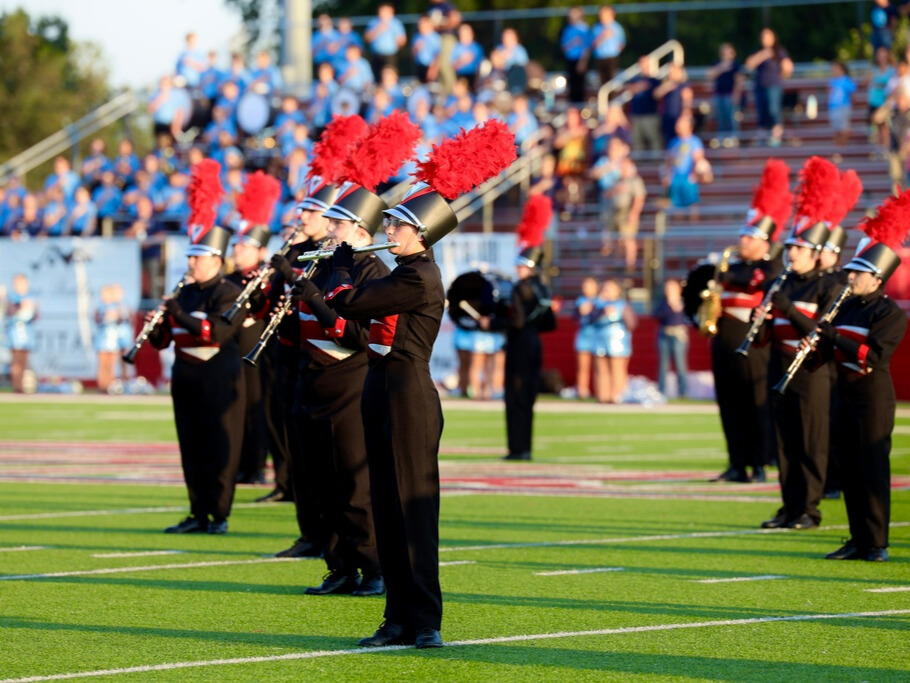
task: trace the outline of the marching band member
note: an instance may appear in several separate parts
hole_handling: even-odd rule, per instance
[[[328,573],[321,585],[305,589],[308,595],[351,594],[358,596],[382,595],[385,589],[376,548],[369,471],[360,402],[367,370],[367,346],[370,318],[344,316],[328,307],[323,297],[328,292],[333,270],[331,261],[318,262],[308,278],[299,279],[292,292],[299,306],[301,353],[297,392],[298,430],[307,439],[300,462],[328,531],[324,552]],[[358,247],[369,246],[382,221],[386,203],[374,192],[377,185],[385,181],[413,156],[420,131],[405,114],[394,113],[371,127],[369,133],[355,145],[343,165],[337,197],[323,216],[329,220],[327,250],[345,243]],[[351,285],[357,289],[389,274],[388,268],[372,252],[354,255],[348,271]]]
[[[457,218],[447,202],[501,171],[515,158],[513,136],[501,122],[492,120],[437,146],[414,174],[420,183],[397,205],[385,212],[387,239],[400,244],[391,250],[399,265],[387,276],[356,286],[350,277],[355,264],[351,245],[343,244],[334,250],[332,285],[325,301],[340,315],[350,319],[372,318],[368,346],[370,365],[363,390],[362,407],[380,563],[387,588],[384,621],[374,635],[360,641],[360,646],[415,645],[419,648],[441,647],[442,600],[438,570],[439,475],[437,459],[443,420],[438,393],[430,375],[429,360],[444,310],[444,291],[439,270],[434,261],[432,246],[457,226]]]
[[[864,220],[860,227],[869,236],[861,242],[853,259],[845,265],[853,295],[844,303],[832,323],[822,323],[818,329],[821,339],[817,350],[822,359],[834,359],[838,373],[837,404],[835,410],[842,482],[850,529],[850,538],[844,546],[825,557],[833,560],[856,559],[886,562],[890,516],[890,472],[889,459],[896,407],[894,388],[890,373],[890,359],[907,330],[907,315],[884,292],[884,285],[902,263],[895,252],[906,239],[910,222],[910,190],[901,195],[887,199],[874,218]]]
[[[711,354],[716,396],[727,447],[729,461],[727,469],[713,480],[733,482],[766,481],[764,468],[771,458],[773,435],[768,397],[767,372],[770,351],[768,347],[752,347],[748,358],[741,358],[735,351],[748,333],[752,310],[761,303],[764,287],[781,273],[782,265],[779,258],[772,258],[770,253],[776,234],[786,222],[791,210],[790,169],[782,160],[768,159],[760,183],[756,188],[746,223],[739,231],[739,253],[731,259],[726,272],[716,272],[716,279],[723,288],[721,295],[722,312],[717,321],[717,333],[711,341]]]
[[[150,343],[160,350],[174,341],[176,356],[172,372],[171,389],[182,466],[190,500],[190,517],[164,530],[168,533],[207,532],[211,534],[225,534],[231,509],[243,435],[245,387],[237,338],[243,318],[236,316],[232,325],[222,321],[221,314],[229,309],[240,293],[240,288],[222,278],[222,265],[231,234],[215,224],[215,207],[223,192],[219,180],[220,164],[207,158],[195,165],[189,191],[190,215],[187,283],[176,297],[162,303],[168,314],[149,336]]]

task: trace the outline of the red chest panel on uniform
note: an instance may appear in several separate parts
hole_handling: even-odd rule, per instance
[[[368,353],[373,357],[386,356],[392,349],[393,343],[398,323],[399,315],[394,315],[375,320],[371,320],[368,342]]]
[[[772,309],[773,320],[772,337],[776,348],[795,355],[801,336],[788,319],[776,309]],[[815,319],[818,307],[818,303],[793,300],[793,304],[798,312],[811,319]]]
[[[841,336],[860,342],[859,354],[857,359],[850,358],[835,346],[834,351],[834,360],[848,375],[861,376],[871,373],[873,369],[866,365],[866,355],[868,352],[868,347],[864,345],[868,335],[869,329],[865,327],[846,325],[839,325],[835,327]]]

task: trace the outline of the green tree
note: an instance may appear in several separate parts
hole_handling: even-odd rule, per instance
[[[0,15],[0,159],[7,159],[59,130],[64,126],[78,119],[109,99],[108,75],[96,46],[75,43],[69,39],[67,23],[58,17],[41,17],[33,20],[23,9]]]

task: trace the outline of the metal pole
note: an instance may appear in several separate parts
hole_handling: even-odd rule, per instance
[[[312,81],[312,53],[311,49],[312,29],[312,0],[283,0],[284,4],[283,59],[283,68],[285,80],[288,84],[290,90],[299,93],[307,92]]]
[[[677,38],[677,10],[670,10],[667,15],[667,22],[668,40],[673,40]]]

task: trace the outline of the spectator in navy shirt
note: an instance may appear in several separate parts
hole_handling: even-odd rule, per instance
[[[682,114],[691,112],[691,108],[693,96],[692,89],[688,86],[686,73],[681,64],[671,63],[669,67],[666,79],[654,89],[654,98],[662,103],[661,122],[661,130],[662,136],[665,141],[671,140],[675,136],[676,122]]]
[[[45,192],[55,187],[59,188],[61,192],[61,200],[67,203],[71,202],[80,183],[79,175],[71,169],[69,160],[62,156],[58,156],[54,161],[54,172],[47,177],[44,186]]]
[[[779,43],[773,30],[764,27],[760,35],[761,49],[749,56],[745,64],[746,68],[755,71],[755,79],[754,90],[760,126],[771,133],[767,143],[771,146],[777,146],[781,144],[783,132],[782,113],[783,81],[790,77],[794,68],[786,50]]]
[[[84,237],[94,234],[96,227],[97,209],[91,199],[88,189],[81,186],[76,192],[74,205],[66,217],[63,234]]]
[[[194,88],[198,86],[202,72],[206,69],[203,52],[197,48],[197,38],[196,34],[191,32],[186,35],[185,42],[185,48],[180,54],[178,58],[175,71],[177,75],[183,77],[186,83],[190,88]]]
[[[106,157],[105,152],[106,146],[104,140],[100,138],[92,139],[89,155],[83,160],[80,171],[84,183],[88,183],[92,190],[100,183],[102,174],[112,166],[111,161]]]
[[[584,19],[583,10],[576,6],[569,9],[568,21],[562,30],[560,38],[560,45],[565,61],[569,95],[569,102],[574,103],[583,103],[585,99],[585,82],[586,70],[582,61],[588,49],[591,38],[590,29]]]
[[[403,24],[395,15],[395,8],[393,4],[388,2],[384,2],[379,5],[376,17],[369,22],[366,28],[365,37],[372,55],[372,65],[375,78],[379,81],[382,68],[388,66],[397,69],[398,63],[398,54],[407,42],[406,34]]]
[[[320,14],[317,19],[317,31],[313,34],[311,47],[315,65],[320,65],[324,63],[332,63],[340,46],[338,33],[334,28],[332,18],[327,14]]]
[[[648,56],[639,57],[638,63],[641,73],[629,81],[627,91],[632,93],[629,110],[632,126],[632,147],[634,151],[640,151],[645,149],[658,150],[662,149],[660,123],[657,111],[657,101],[653,93],[661,81],[651,76],[651,61]]]
[[[122,192],[116,184],[116,177],[112,171],[107,171],[102,174],[102,179],[101,183],[95,190],[92,196],[93,201],[97,209],[98,217],[102,219],[113,216],[121,210],[122,198]]]
[[[891,50],[894,40],[894,32],[898,19],[898,10],[890,4],[890,0],[874,0],[874,4],[870,14],[871,32],[871,41],[873,53],[881,46]]]
[[[735,141],[735,137],[738,127],[736,116],[742,92],[742,65],[736,58],[735,48],[729,43],[723,43],[719,49],[720,61],[710,68],[707,73],[707,78],[714,81],[714,105],[718,137],[724,141],[731,140]]]
[[[9,235],[14,239],[21,239],[36,236],[41,233],[43,228],[42,213],[37,198],[31,194],[27,194],[21,198],[21,212],[18,212],[18,217],[11,223]]]
[[[664,299],[652,313],[659,324],[658,339],[659,362],[658,377],[658,388],[662,394],[667,395],[666,379],[671,359],[674,365],[677,377],[678,397],[684,397],[687,393],[687,353],[689,341],[689,331],[682,298],[682,289],[679,281],[671,278],[664,283]]]
[[[458,41],[454,46],[451,53],[451,63],[457,77],[467,79],[470,86],[474,90],[480,65],[484,57],[483,50],[475,40],[474,29],[468,24],[462,23],[458,28]]]
[[[23,215],[23,206],[22,197],[17,194],[7,192],[4,206],[3,221],[0,225],[0,235],[7,236],[11,236],[14,227]]]
[[[439,36],[433,28],[432,22],[428,16],[424,15],[418,21],[418,33],[412,38],[411,49],[415,64],[418,79],[423,83],[435,81],[438,75],[439,57],[441,46],[441,41]]]

